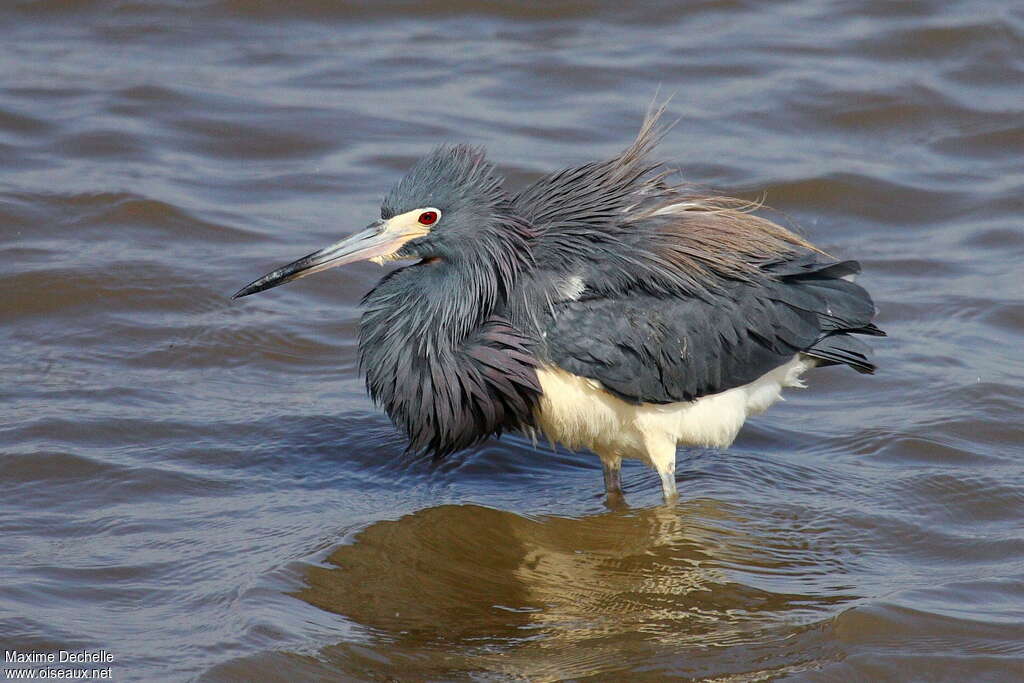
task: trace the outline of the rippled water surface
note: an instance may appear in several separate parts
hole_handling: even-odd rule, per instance
[[[1024,675],[1024,17],[1013,1],[540,3],[258,1],[254,0],[14,0],[0,9],[0,226],[0,643],[16,651],[109,650],[115,680],[714,680],[1020,680]],[[860,261],[890,338],[875,341],[880,372],[872,378],[834,367],[809,373],[809,386],[749,423],[732,449],[680,453],[678,505],[661,506],[658,476],[635,463],[624,470],[628,509],[605,508],[598,460],[509,437],[437,463],[403,457],[404,440],[365,396],[355,362],[359,298],[381,274],[371,263],[351,266],[238,302],[227,296],[258,275],[361,227],[377,214],[380,196],[418,156],[445,140],[485,144],[514,188],[558,167],[611,155],[628,142],[659,87],[679,121],[659,153],[691,181],[766,202],[825,249]]]

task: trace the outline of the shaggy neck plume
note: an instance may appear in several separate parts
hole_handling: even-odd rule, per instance
[[[529,244],[532,234],[528,225],[508,214],[479,230],[479,236],[451,257],[403,268],[387,276],[365,297],[360,336],[360,361],[371,396],[410,437],[410,451],[427,451],[439,456],[469,447],[504,430],[529,426],[540,389],[536,377],[533,343],[495,313],[513,290],[521,274],[531,266]]]

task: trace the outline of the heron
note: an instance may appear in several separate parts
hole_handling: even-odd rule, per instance
[[[834,258],[794,232],[754,212],[759,206],[680,183],[651,153],[668,128],[660,124],[664,106],[650,109],[635,140],[618,156],[549,173],[517,192],[511,192],[480,146],[444,144],[415,163],[384,197],[379,215],[366,228],[265,275],[233,294],[236,299],[354,261],[407,262],[387,273],[362,300],[358,354],[369,395],[408,436],[408,451],[444,456],[514,431],[574,449],[587,448],[601,459],[606,497],[622,499],[620,469],[623,458],[641,460],[659,473],[665,501],[677,500],[676,461],[678,446],[725,448],[731,445],[748,416],[764,412],[787,387],[803,387],[802,373],[817,366],[846,365],[861,373],[874,373],[870,347],[859,337],[885,334],[872,321],[877,311],[868,292],[853,279],[861,270],[859,262]]]

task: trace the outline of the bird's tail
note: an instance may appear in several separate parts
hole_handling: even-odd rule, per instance
[[[877,368],[871,360],[872,349],[857,337],[861,335],[886,336],[872,321],[877,311],[871,297],[865,289],[851,279],[861,271],[858,261],[822,262],[812,255],[765,268],[787,286],[778,288],[775,295],[784,303],[794,308],[812,312],[817,316],[822,333],[815,343],[802,353],[818,360],[820,365],[845,364],[861,373],[872,374]]]

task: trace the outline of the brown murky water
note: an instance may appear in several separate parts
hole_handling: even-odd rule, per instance
[[[1024,13],[1011,2],[820,2],[578,3],[358,2],[225,0],[16,0],[0,9],[0,378],[0,641],[6,651],[109,650],[115,680],[663,680],[1019,680],[1024,674]],[[507,438],[437,464],[403,458],[403,440],[365,397],[354,360],[359,299],[381,272],[367,263],[234,303],[226,297],[253,278],[367,223],[386,189],[416,157],[443,140],[484,143],[514,186],[554,168],[612,154],[628,141],[659,86],[681,120],[660,150],[689,180],[769,202],[829,252],[861,259],[890,339],[878,341],[878,376],[827,368],[810,374],[810,387],[750,423],[732,449],[681,454],[679,505],[663,507],[656,476],[637,464],[623,472],[630,510],[605,509],[596,459]]]

